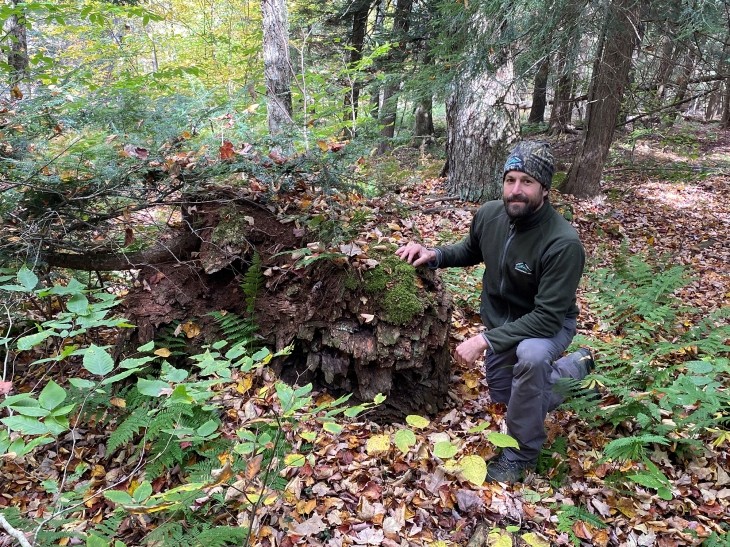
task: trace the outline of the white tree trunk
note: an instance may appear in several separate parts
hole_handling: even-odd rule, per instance
[[[517,137],[517,103],[513,85],[514,73],[512,58],[505,54],[496,66],[493,73],[484,72],[476,75],[466,74],[457,82],[447,102],[447,138],[446,151],[448,167],[447,189],[453,194],[470,201],[479,201],[499,198],[501,194],[502,168],[510,145]]]
[[[292,71],[289,52],[289,45],[287,11],[285,0],[261,0],[263,19],[263,44],[264,72],[267,94],[267,111],[269,131],[271,135],[276,135],[282,132],[292,121],[291,77]]]

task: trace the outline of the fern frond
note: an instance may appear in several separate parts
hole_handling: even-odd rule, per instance
[[[255,342],[254,334],[257,329],[256,325],[252,319],[243,317],[231,312],[222,313],[217,311],[209,312],[209,315],[214,318],[221,332],[221,337],[228,342],[230,346],[241,345],[245,347],[252,347]]]
[[[604,457],[608,459],[619,461],[636,461],[645,459],[646,455],[646,445],[654,443],[664,445],[670,444],[670,440],[662,436],[650,434],[626,437],[615,439],[608,443],[604,449]]]
[[[224,526],[217,526],[212,528],[204,528],[198,532],[195,545],[202,547],[224,547],[232,545],[242,545],[248,534],[247,528]]]
[[[258,294],[266,281],[263,274],[261,257],[259,253],[255,251],[250,265],[243,277],[243,281],[241,287],[244,293],[247,305],[247,314],[253,315],[255,308],[255,301]]]
[[[123,422],[119,424],[116,428],[110,435],[107,442],[107,454],[113,453],[120,447],[129,443],[147,426],[148,422],[147,411],[144,407],[138,406],[131,413]]]

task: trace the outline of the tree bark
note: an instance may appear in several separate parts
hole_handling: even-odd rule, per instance
[[[638,21],[638,3],[634,0],[614,0],[607,11],[608,24],[605,35],[604,47],[600,48],[598,60],[592,78],[589,100],[587,128],[578,151],[569,171],[563,192],[574,194],[578,197],[591,197],[599,194],[602,170],[612,141],[625,88],[629,80],[633,52],[636,44],[636,29]]]
[[[381,139],[378,149],[378,153],[383,153],[390,148],[390,142],[395,134],[395,124],[397,117],[397,95],[401,82],[400,78],[391,73],[389,82],[383,88],[380,103],[379,121],[382,127],[381,132]],[[397,0],[393,25],[393,35],[399,46],[391,51],[390,62],[400,65],[403,61],[408,40],[408,33],[410,25],[410,19],[414,0]],[[396,69],[400,72],[400,66]]]
[[[549,56],[546,56],[539,64],[535,77],[531,108],[528,120],[528,123],[532,123],[536,124],[543,123],[547,101],[547,86],[548,82],[550,61]]]
[[[564,24],[558,36],[558,45],[556,57],[556,72],[557,77],[552,108],[550,113],[549,126],[549,133],[553,135],[566,133],[571,122],[574,102],[573,96],[575,91],[574,67],[578,51],[577,43],[580,39],[580,26],[574,23],[580,16],[583,2],[571,1],[565,7]]]
[[[349,86],[349,92],[344,95],[344,131],[348,138],[355,137],[359,104],[359,100],[362,84],[359,77],[353,73],[358,62],[362,60],[364,42],[367,29],[367,20],[371,5],[371,0],[363,0],[359,3],[351,6],[352,25],[349,43],[350,49],[348,63],[348,67],[351,72]]]
[[[12,0],[12,5],[15,12],[8,18],[7,27],[10,45],[8,52],[8,64],[10,67],[10,88],[14,98],[19,98],[18,94],[22,95],[17,87],[20,82],[27,78],[28,74],[29,63],[27,41],[27,23],[24,14],[19,11],[23,9],[21,5],[21,0]]]
[[[501,196],[502,168],[510,145],[516,139],[517,101],[514,89],[514,75],[513,60],[509,51],[501,51],[493,60],[494,71],[475,74],[465,71],[455,84],[446,104],[447,128],[446,152],[448,168],[447,190],[453,195],[457,195],[465,200],[476,201],[495,199]]]
[[[292,121],[291,75],[292,71],[289,50],[288,25],[286,5],[285,0],[261,0],[263,20],[263,44],[264,74],[267,98],[267,117],[269,132],[272,136],[280,134]]]
[[[433,102],[431,96],[421,100],[418,104],[415,111],[414,130],[414,144],[419,146],[429,141],[435,133],[432,111],[433,109]]]

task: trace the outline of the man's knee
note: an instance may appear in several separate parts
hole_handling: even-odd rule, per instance
[[[516,349],[517,362],[515,366],[515,374],[521,369],[523,370],[530,369],[537,367],[543,367],[550,364],[550,351],[549,346],[544,339],[535,338],[533,339],[526,339],[520,342]]]

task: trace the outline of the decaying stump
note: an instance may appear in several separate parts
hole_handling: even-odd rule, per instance
[[[212,202],[194,206],[194,225],[201,244],[190,262],[149,266],[140,271],[140,287],[125,298],[126,315],[136,323],[141,343],[154,338],[161,327],[175,321],[195,323],[201,337],[216,337],[209,311],[225,311],[245,315],[247,304],[241,285],[242,277],[256,252],[261,258],[262,286],[255,299],[255,321],[266,345],[277,350],[293,344],[293,354],[275,364],[284,380],[325,386],[334,394],[353,393],[356,400],[371,401],[378,392],[388,396],[381,417],[401,417],[410,413],[433,413],[446,405],[450,371],[448,339],[451,305],[438,276],[425,269],[417,271],[392,255],[395,248],[352,244],[335,253],[307,244],[304,230],[279,221],[263,206],[241,200],[222,206]],[[308,266],[296,261],[301,249],[307,249]]]

